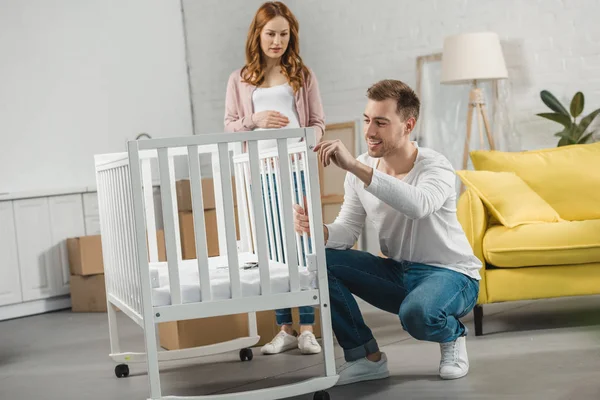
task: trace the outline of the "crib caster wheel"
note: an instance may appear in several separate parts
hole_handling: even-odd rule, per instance
[[[240,359],[242,362],[245,361],[251,361],[253,358],[253,354],[252,349],[248,348],[243,348],[245,349],[241,349],[239,353]]]
[[[120,364],[115,367],[115,374],[118,378],[127,377],[129,376],[129,369],[128,365],[124,364]]]
[[[330,400],[330,396],[328,392],[324,391],[319,391],[315,393],[313,397],[313,400]]]

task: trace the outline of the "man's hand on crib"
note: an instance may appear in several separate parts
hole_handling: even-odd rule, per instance
[[[329,166],[332,162],[340,168],[349,172],[354,167],[357,162],[356,158],[354,157],[340,140],[336,139],[337,140],[328,140],[319,142],[314,148],[314,152],[318,152],[319,159],[325,167]]]
[[[294,224],[296,232],[301,234],[306,233],[310,236],[310,225],[308,216],[306,214],[305,210],[307,207],[306,203],[306,199],[304,199],[304,208],[297,204],[294,205]]]
[[[301,234],[306,233],[310,236],[310,224],[309,219],[305,211],[308,207],[306,197],[304,197],[304,207],[297,204],[294,205],[294,226],[297,233]],[[324,238],[324,243],[326,244],[328,240],[329,232],[326,226],[323,224]]]

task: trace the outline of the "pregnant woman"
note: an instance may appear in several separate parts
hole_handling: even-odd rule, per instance
[[[316,76],[303,62],[299,53],[299,23],[287,6],[280,2],[266,2],[258,9],[250,25],[246,43],[246,64],[231,74],[228,82],[226,95],[225,128],[226,132],[233,132],[288,128],[315,127],[318,143],[324,132],[324,114]],[[312,332],[315,319],[314,307],[299,307],[300,325],[300,332],[299,336],[292,328],[292,309],[276,309],[276,322],[281,329],[271,342],[263,346],[261,350],[263,354],[276,354],[298,347],[302,354],[315,354],[320,352],[321,348]],[[259,141],[259,150],[276,147],[276,140]],[[304,185],[294,176],[296,191],[300,190],[304,191]],[[281,233],[281,227],[274,227],[277,232]],[[274,185],[274,195],[277,196],[277,189]],[[270,188],[267,195],[271,197]],[[299,178],[303,181],[303,173]]]

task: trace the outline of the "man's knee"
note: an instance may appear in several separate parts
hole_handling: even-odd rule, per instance
[[[399,311],[399,316],[402,326],[410,335],[419,340],[427,340],[433,331],[437,331],[444,323],[444,319],[440,310],[432,309],[421,303],[415,301],[403,302]]]
[[[338,250],[326,248],[325,250],[326,260],[327,267],[329,272],[332,272],[336,266],[345,265],[347,258],[347,250]]]

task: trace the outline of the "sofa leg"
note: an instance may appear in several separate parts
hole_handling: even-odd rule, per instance
[[[474,316],[475,332],[475,336],[480,336],[483,334],[482,329],[483,309],[481,305],[475,305],[474,310]]]

